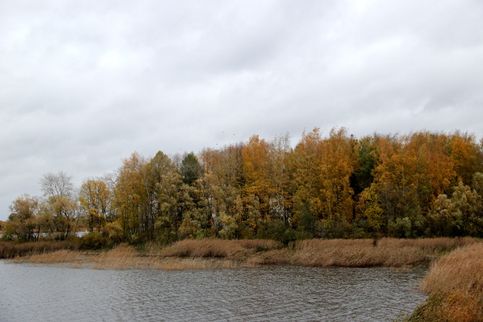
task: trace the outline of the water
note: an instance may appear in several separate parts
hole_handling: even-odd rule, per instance
[[[391,321],[405,313],[409,313],[424,300],[424,295],[416,289],[425,271],[419,268],[408,271],[397,271],[386,268],[313,268],[283,266],[225,270],[169,271],[145,270],[97,270],[15,264],[10,264],[0,261],[0,321],[171,321],[176,320],[209,321],[225,320],[240,321],[315,321]]]

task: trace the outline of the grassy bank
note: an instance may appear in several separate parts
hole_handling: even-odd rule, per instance
[[[99,269],[151,269],[172,270],[195,269],[232,268],[240,267],[242,263],[226,259],[200,258],[176,258],[147,256],[133,247],[126,245],[120,245],[113,249],[105,251],[81,251],[61,250],[49,253],[36,254],[23,257],[17,257],[12,260],[15,263],[51,264],[79,268],[85,267]]]
[[[137,248],[125,245],[119,246],[109,251],[101,251],[91,252],[73,250],[69,248],[52,253],[49,248],[42,252],[19,252],[16,262],[25,262],[82,265],[89,265],[99,268],[166,268],[170,265],[179,269],[188,268],[232,267],[247,266],[272,265],[293,265],[327,267],[331,266],[346,267],[363,267],[382,266],[393,267],[410,266],[427,263],[444,254],[459,247],[476,243],[477,239],[469,238],[396,239],[389,238],[379,240],[375,246],[371,239],[343,240],[306,240],[297,242],[289,247],[283,247],[280,243],[270,240],[220,240],[216,239],[194,240],[183,240],[166,247],[162,247],[155,244],[147,244]]]
[[[269,240],[223,240],[207,239],[205,240],[186,240],[175,243],[167,247],[162,247],[152,243],[136,247],[124,244],[118,246],[111,250],[103,251],[58,250],[53,252],[35,253],[24,256],[15,257],[12,262],[19,263],[52,264],[60,264],[73,267],[90,267],[102,269],[163,269],[167,270],[180,269],[195,269],[230,268],[255,266],[247,260],[259,252],[281,248],[282,244]]]
[[[458,247],[474,243],[478,240],[471,238],[438,238],[416,239],[405,239],[386,238],[379,240],[376,245],[372,239],[359,239],[355,240],[345,239],[322,240],[318,239],[298,241],[292,249],[281,249],[264,252],[251,259],[259,264],[286,264],[307,266],[324,267],[336,266],[341,267],[362,267],[383,266],[392,267],[409,266],[428,263],[437,257]]]
[[[415,311],[409,319],[410,322],[427,321],[483,321],[483,243],[478,243],[458,249],[436,260],[432,265],[428,273],[422,283],[422,288],[429,296],[427,301]]]
[[[429,296],[427,301],[417,309],[408,320],[412,322],[427,321],[483,321],[483,244],[479,239],[468,238],[394,239],[386,238],[378,241],[375,245],[373,240],[366,239],[352,240],[306,240],[297,242],[289,247],[283,247],[280,243],[270,240],[219,240],[215,239],[195,240],[183,240],[166,247],[150,244],[135,247],[124,244],[109,250],[99,251],[80,251],[76,242],[41,242],[17,244],[13,243],[0,243],[0,254],[5,258],[15,257],[12,261],[18,263],[57,264],[73,267],[90,267],[100,269],[154,269],[171,270],[251,267],[263,265],[281,265],[357,267],[368,267],[375,266],[398,267],[432,263],[429,271],[422,284],[422,288]]]
[[[46,241],[24,242],[0,241],[0,259],[6,259],[23,256],[53,252],[60,250],[75,250],[79,249],[79,241],[75,240],[70,240],[68,241]]]

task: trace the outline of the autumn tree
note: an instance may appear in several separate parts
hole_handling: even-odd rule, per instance
[[[204,175],[203,179],[207,188],[206,197],[207,204],[213,223],[214,234],[224,238],[237,238],[248,237],[249,234],[245,224],[242,195],[242,190],[245,183],[245,177],[243,171],[242,145],[230,145],[219,150],[207,149],[201,153],[201,157],[204,170]]]
[[[473,174],[477,172],[483,172],[483,145],[477,143],[474,136],[457,132],[449,137],[449,147],[450,155],[453,161],[457,175],[466,185],[471,185]]]
[[[377,137],[377,153],[379,157],[378,163],[374,170],[374,180],[367,192],[362,191],[358,208],[359,212],[358,218],[369,220],[371,214],[377,214],[383,217],[380,227],[382,233],[402,237],[409,237],[423,234],[426,228],[426,215],[433,199],[447,191],[456,177],[453,163],[448,151],[448,141],[445,135],[418,132],[406,137]],[[381,211],[373,212],[380,207]]]
[[[293,175],[292,187],[293,197],[294,225],[298,232],[298,238],[309,238],[318,236],[319,232],[319,221],[322,217],[322,201],[320,197],[320,192],[322,188],[320,177],[320,163],[322,151],[321,146],[322,139],[318,129],[315,129],[308,133],[304,133],[300,141],[296,146],[290,160],[290,168]]]
[[[270,198],[273,192],[274,188],[270,179],[270,148],[269,144],[258,136],[252,136],[247,144],[242,147],[243,169],[246,182],[245,182],[243,199],[245,207],[245,218],[247,226],[251,235],[264,234],[263,230],[266,229],[269,220],[270,210]]]
[[[49,202],[50,201],[42,200],[39,203],[38,209],[37,220],[39,232],[39,236],[45,236],[51,238],[56,237],[57,230],[56,223],[56,217],[52,210],[51,206]]]
[[[163,242],[169,242],[177,239],[177,230],[181,222],[181,215],[179,207],[179,190],[182,180],[177,168],[167,155],[159,151],[151,160],[146,161],[135,153],[129,159],[125,161],[118,174],[114,194],[115,207],[125,236],[128,240],[150,240],[157,239]]]
[[[270,219],[269,230],[268,234],[273,238],[280,240],[286,243],[294,239],[295,237],[292,230],[293,226],[293,202],[291,186],[292,176],[290,169],[290,161],[292,150],[289,144],[288,134],[274,139],[270,144],[269,149],[269,178],[271,187],[269,203]]]
[[[134,240],[138,239],[141,231],[142,220],[146,207],[148,196],[147,197],[144,181],[143,170],[147,162],[134,152],[129,158],[123,161],[123,164],[118,173],[114,190],[114,206],[123,231],[124,237],[128,240]]]
[[[383,205],[380,199],[381,198],[376,185],[370,185],[361,192],[358,197],[358,203],[356,207],[356,215],[355,228],[361,228],[363,231],[362,235],[368,234],[370,236],[376,238],[380,236],[387,226],[387,217],[384,212]]]
[[[202,176],[203,169],[196,156],[193,152],[192,152],[185,155],[181,163],[180,170],[182,177],[184,183],[190,185],[192,184]]]
[[[71,179],[63,172],[45,175],[40,182],[44,198],[19,197],[12,203],[10,219],[3,225],[7,236],[27,240],[42,236],[66,238],[74,231],[80,213],[84,214],[90,231],[99,231],[114,241],[144,242],[152,240],[167,243],[183,238],[273,238],[287,243],[294,239],[315,238],[382,236],[413,237],[429,235],[470,235],[481,236],[483,212],[483,139],[478,143],[473,136],[459,133],[448,134],[421,132],[400,136],[373,135],[358,139],[341,129],[333,129],[327,137],[322,137],[318,128],[304,134],[293,149],[286,135],[269,142],[255,134],[247,142],[214,149],[205,149],[197,156],[193,152],[171,158],[161,151],[146,159],[135,153],[125,160],[116,175],[110,178],[85,180],[81,185],[79,196],[75,194]]]
[[[423,212],[427,212],[431,200],[438,195],[447,191],[450,186],[455,182],[456,178],[455,166],[448,152],[448,140],[446,135],[436,134],[425,132],[417,132],[405,139],[406,141],[403,153],[407,154],[410,161],[415,163],[415,168],[414,179],[417,186],[417,192],[420,205]]]
[[[350,184],[350,180],[355,164],[355,160],[352,151],[351,140],[347,137],[345,129],[332,130],[328,139],[324,140],[321,145],[321,156],[319,170],[321,185],[320,193],[322,201],[322,223],[325,230],[325,236],[342,237],[350,230],[350,225],[353,215],[353,199],[352,201],[353,190]]]
[[[461,179],[455,188],[450,198],[445,194],[441,194],[433,201],[429,215],[431,231],[434,235],[443,236],[461,236],[465,235],[482,236],[483,226],[483,202],[481,196],[477,191],[466,185],[465,186]]]
[[[47,200],[48,211],[52,214],[54,224],[56,228],[56,232],[60,234],[60,238],[65,239],[70,235],[75,227],[78,213],[78,209],[74,195],[73,185],[70,177],[63,172],[60,172],[56,174],[50,173],[43,176],[41,180],[41,189]]]
[[[294,206],[295,220],[299,230],[304,231],[310,236],[341,236],[347,233],[348,225],[351,221],[353,212],[352,197],[353,191],[350,184],[350,180],[354,166],[354,161],[352,144],[344,129],[332,130],[328,139],[321,139],[318,128],[303,136],[301,142],[296,146],[292,158],[292,162],[294,189]]]
[[[374,179],[374,170],[379,161],[376,138],[374,137],[367,136],[353,142],[353,153],[356,160],[354,169],[351,178],[351,186],[356,196],[360,194],[362,191],[370,186]]]
[[[475,172],[473,176],[472,185],[473,189],[483,198],[483,172]]]
[[[177,239],[177,231],[181,223],[182,217],[179,207],[179,192],[182,182],[182,178],[175,165],[165,153],[159,151],[149,162],[146,166],[144,173],[144,187],[147,198],[148,206],[146,210],[144,230],[148,233],[147,236],[150,239],[158,239],[164,242],[173,241]]]
[[[89,231],[100,230],[106,223],[110,219],[111,215],[112,194],[106,181],[102,179],[89,179],[84,181],[80,189],[79,200],[84,213],[87,217]]]
[[[185,184],[182,185],[180,190],[179,197],[180,208],[182,215],[182,222],[179,228],[179,234],[181,238],[204,238],[212,236],[216,234],[214,223],[211,212],[209,201],[210,196],[208,187],[205,181],[201,178],[191,183],[191,185]]]
[[[15,236],[18,240],[27,241],[37,239],[39,231],[38,228],[37,216],[39,208],[39,202],[37,198],[26,195],[14,199],[10,207],[11,214],[10,214],[8,223],[6,226],[6,235]]]

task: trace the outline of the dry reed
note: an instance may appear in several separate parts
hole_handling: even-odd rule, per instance
[[[417,309],[409,321],[425,321],[429,320],[448,321],[483,321],[483,243],[477,243],[456,250],[447,255],[440,258],[433,263],[428,273],[422,283],[422,289],[430,295],[424,305]]]
[[[283,246],[280,243],[272,240],[231,240],[209,239],[204,239],[202,240],[184,240],[177,242],[172,245],[162,249],[158,252],[161,256],[170,257],[204,257],[225,258],[241,260],[254,253],[264,251],[280,248]]]
[[[10,241],[0,241],[0,258],[13,258],[19,256],[24,256],[34,254],[57,251],[58,250],[67,249],[74,250],[78,249],[78,243],[75,241],[46,241],[24,242],[23,243]]]
[[[49,254],[34,255],[23,259],[26,261],[51,263],[62,263],[71,262],[77,264],[90,262],[94,267],[105,268],[165,268],[174,267],[199,268],[253,266],[258,265],[280,265],[321,266],[360,267],[383,266],[395,267],[410,266],[429,262],[445,253],[461,246],[477,243],[478,239],[466,238],[450,238],[416,239],[412,240],[387,238],[380,240],[375,247],[373,240],[368,239],[348,240],[344,239],[326,240],[310,240],[298,241],[293,248],[283,248],[279,242],[268,240],[223,240],[215,239],[193,240],[183,240],[166,247],[162,247],[155,244],[148,244],[141,251],[123,244],[109,251],[92,253],[88,257],[86,252],[60,252]]]
[[[77,251],[61,250],[49,253],[35,254],[22,257],[16,257],[12,262],[17,263],[50,264],[59,264],[70,267],[86,267],[100,269],[158,269],[167,270],[200,269],[229,268],[240,267],[242,264],[236,261],[223,259],[189,258],[165,258],[157,256],[147,256],[137,251],[134,247],[126,245],[121,245],[109,251],[97,252],[83,252]]]
[[[372,239],[359,239],[355,240],[343,239],[322,240],[318,239],[298,241],[293,252],[287,249],[270,251],[261,254],[251,261],[260,264],[291,264],[295,265],[328,267],[329,266],[352,267],[360,267],[383,266],[397,267],[427,263],[444,253],[464,245],[475,243],[478,239],[468,238],[447,238],[405,239],[386,238],[379,240],[375,246]]]

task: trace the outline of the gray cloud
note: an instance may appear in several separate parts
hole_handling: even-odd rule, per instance
[[[6,218],[11,200],[21,193],[39,194],[39,180],[43,173],[62,170],[72,175],[77,185],[87,177],[99,176],[117,169],[125,157],[135,150],[148,157],[160,149],[171,154],[241,141],[256,133],[269,138],[289,132],[295,139],[304,131],[319,126],[326,134],[332,127],[344,126],[357,136],[376,132],[403,133],[423,129],[441,131],[464,130],[481,137],[483,133],[483,19],[483,4],[480,0],[400,1],[367,0],[363,1],[151,1],[7,1],[0,3],[0,218]]]

